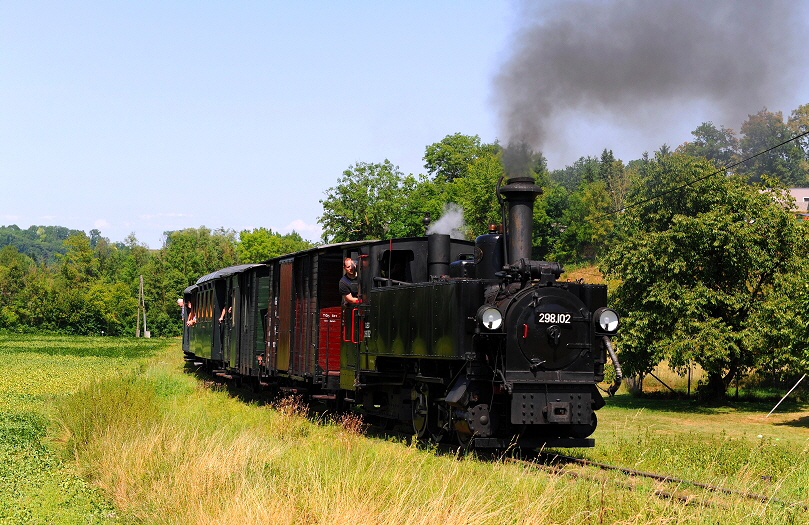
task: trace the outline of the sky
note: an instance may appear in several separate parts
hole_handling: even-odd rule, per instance
[[[0,225],[57,225],[88,232],[95,228],[115,243],[132,234],[151,248],[161,247],[165,231],[200,226],[238,230],[266,227],[283,234],[295,230],[308,240],[319,241],[323,194],[353,163],[391,161],[404,173],[422,174],[425,147],[455,132],[480,136],[484,142],[509,139],[503,78],[520,69],[533,28],[545,37],[571,15],[563,1],[465,0],[386,2],[356,1],[69,1],[5,0],[0,3]],[[689,94],[675,105],[641,104],[631,118],[615,118],[619,111],[590,111],[585,103],[552,114],[552,139],[537,144],[554,170],[607,148],[627,162],[666,143],[675,148],[703,121],[725,118],[713,98]],[[787,113],[809,100],[806,70],[795,67],[788,70],[790,89],[752,98],[750,114],[763,107]],[[556,84],[562,94],[575,90],[576,77],[565,78],[564,68],[550,69],[542,82],[529,75],[512,81],[530,91]],[[595,5],[619,5],[627,1],[595,0]],[[805,20],[806,6],[791,14]],[[720,122],[738,131],[740,122]],[[628,105],[622,99],[619,109],[626,114]]]

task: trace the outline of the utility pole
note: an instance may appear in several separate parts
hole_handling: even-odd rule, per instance
[[[140,324],[141,312],[142,312],[143,320],[144,338],[150,338],[150,332],[146,328],[146,311],[145,307],[144,290],[143,277],[144,276],[140,275],[138,307],[137,320],[136,337],[140,337]]]

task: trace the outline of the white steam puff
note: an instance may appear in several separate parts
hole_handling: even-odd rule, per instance
[[[440,234],[449,235],[454,239],[464,239],[463,231],[464,227],[463,211],[460,206],[454,203],[447,203],[444,207],[442,215],[439,219],[430,225],[427,231],[427,235],[434,234]]]

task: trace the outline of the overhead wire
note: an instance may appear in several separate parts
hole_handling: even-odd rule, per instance
[[[643,200],[625,206],[619,209],[608,212],[599,217],[603,217],[623,212],[628,209],[638,206],[687,187],[736,167],[747,162],[772,151],[784,145],[797,140],[805,136],[809,135],[809,130],[808,130],[767,149],[731,164],[721,167],[714,171],[708,174],[661,192]]]

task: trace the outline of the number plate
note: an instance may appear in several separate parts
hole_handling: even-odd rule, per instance
[[[571,324],[571,314],[564,313],[542,312],[537,312],[536,317],[536,323],[561,324]]]

